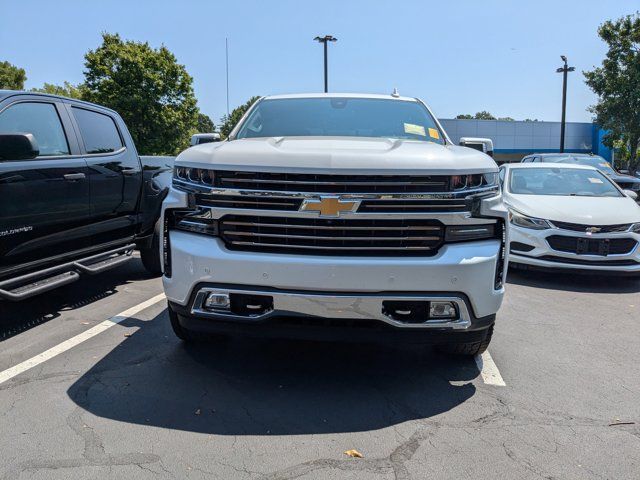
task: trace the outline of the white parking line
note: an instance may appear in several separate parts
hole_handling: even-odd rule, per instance
[[[482,377],[484,383],[488,385],[499,386],[506,386],[506,385],[498,369],[489,352],[490,351],[485,351],[485,352],[475,357],[475,360]]]
[[[1,384],[26,371],[51,359],[64,352],[105,331],[111,327],[135,315],[141,311],[165,299],[165,294],[159,294],[135,306],[130,308],[111,318],[37,355],[0,373],[0,384]]]

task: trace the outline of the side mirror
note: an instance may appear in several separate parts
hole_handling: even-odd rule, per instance
[[[35,137],[30,133],[0,133],[0,161],[7,160],[23,160],[36,158],[39,154],[39,148]]]
[[[487,138],[465,137],[461,137],[458,145],[475,149],[483,152],[492,157],[493,157],[494,153],[493,143],[491,139]]]
[[[625,195],[634,200],[637,200],[638,198],[638,194],[635,192],[630,190],[626,190],[626,189],[622,191],[626,194]]]

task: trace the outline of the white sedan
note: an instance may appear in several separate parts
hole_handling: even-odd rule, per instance
[[[504,201],[510,212],[510,263],[525,266],[568,269],[640,273],[640,207],[635,201],[636,193],[622,190],[605,175],[592,167],[566,164],[508,164],[501,167],[499,175],[503,190]]]

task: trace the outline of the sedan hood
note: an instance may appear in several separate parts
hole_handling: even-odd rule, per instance
[[[633,223],[640,222],[640,207],[635,201],[628,197],[591,197],[569,196],[508,194],[505,198],[505,202],[510,207],[525,215],[553,221],[554,220],[564,222],[591,225],[609,225]]]
[[[424,174],[426,169],[431,174],[485,173],[497,171],[497,166],[490,156],[473,149],[451,145],[440,145],[432,142],[396,139],[347,137],[275,137],[265,138],[244,139],[199,145],[188,149],[179,155],[176,161],[179,165],[202,167],[204,163],[210,168],[227,170],[250,171],[326,173],[330,171],[346,174]]]

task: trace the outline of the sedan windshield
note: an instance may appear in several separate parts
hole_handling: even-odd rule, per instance
[[[267,99],[259,102],[239,130],[236,138],[274,137],[291,136],[340,136],[393,138],[435,142],[440,144],[444,143],[442,133],[428,110],[420,102],[387,99],[334,97],[332,98],[307,98]]]
[[[543,158],[543,162],[563,163],[583,165],[594,167],[603,172],[609,174],[614,174],[615,172],[610,163],[600,156],[584,155],[568,155],[564,156],[551,156]]]
[[[542,195],[577,196],[602,197],[622,197],[621,193],[604,174],[598,171],[589,169],[578,169],[547,167],[512,169],[509,184],[509,191],[514,194]]]

